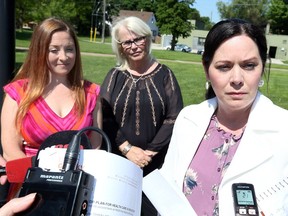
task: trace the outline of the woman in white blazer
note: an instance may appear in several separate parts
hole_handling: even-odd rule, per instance
[[[195,212],[195,215],[213,215],[228,216],[235,215],[231,188],[233,183],[249,183],[254,185],[259,211],[267,215],[288,215],[288,111],[276,106],[266,97],[258,91],[265,68],[267,48],[266,39],[261,29],[240,19],[230,19],[218,22],[210,31],[205,42],[205,50],[202,58],[207,80],[210,84],[206,96],[207,100],[197,105],[191,105],[183,109],[178,116],[174,126],[172,138],[169,147],[161,172],[166,179],[175,185],[186,197]]]

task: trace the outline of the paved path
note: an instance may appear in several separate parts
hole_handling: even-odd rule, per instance
[[[284,64],[281,60],[277,59],[271,58],[271,63],[274,64],[283,64],[284,66]]]
[[[82,52],[80,53],[84,55],[95,56],[100,56],[115,57],[115,55],[113,54],[108,54],[94,53]],[[176,62],[188,64],[201,64],[201,62],[194,62],[188,61],[176,60],[160,59],[159,60],[159,61],[163,61]],[[281,60],[277,59],[271,59],[271,63],[274,64],[280,64],[285,65]],[[28,48],[20,47],[16,47],[16,50],[20,50],[24,51],[28,50]],[[153,46],[152,45],[152,49],[154,48],[156,49],[160,49]],[[287,71],[288,70],[282,69],[276,69],[279,70],[283,70]]]

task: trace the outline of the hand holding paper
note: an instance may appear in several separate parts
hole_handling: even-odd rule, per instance
[[[176,187],[170,183],[162,176],[160,170],[156,169],[145,177],[144,176],[143,183],[143,190],[146,195],[158,211],[161,216],[168,216],[183,215],[196,216],[196,214],[192,208],[188,201],[182,192],[176,189]]]

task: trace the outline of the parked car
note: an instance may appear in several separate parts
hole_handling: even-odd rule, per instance
[[[197,54],[203,55],[204,51],[204,49],[199,49],[201,50],[197,50]]]
[[[187,52],[191,52],[192,51],[191,47],[188,46],[184,44],[176,44],[174,48],[175,51]],[[167,46],[166,49],[167,50],[171,50],[171,46]]]

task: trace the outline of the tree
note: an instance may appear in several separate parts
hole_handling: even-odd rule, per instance
[[[183,38],[190,36],[191,30],[194,28],[189,20],[195,19],[195,20],[200,18],[200,14],[196,9],[192,7],[195,0],[140,0],[136,1],[126,0],[109,0],[109,4],[111,5],[111,13],[116,16],[118,16],[119,11],[122,10],[146,11],[153,12],[156,18],[159,29],[162,34],[172,34],[171,49],[174,50],[175,45],[177,41],[180,36],[185,37]]]
[[[139,11],[143,10],[144,11],[154,12],[155,14],[155,5],[156,1],[146,0],[139,0],[135,1],[127,0],[109,0],[109,2],[114,9],[113,11],[114,15],[119,14],[117,13],[121,10],[126,10]]]
[[[35,6],[34,15],[34,19],[37,21],[41,21],[45,19],[46,18],[54,16],[57,17],[64,19],[70,22],[72,18],[76,16],[77,14],[75,7],[75,0],[41,0],[40,2],[39,0]]]
[[[189,14],[189,19],[198,20],[202,19],[201,18],[200,14],[198,10],[194,8],[191,8],[191,12]]]
[[[38,23],[47,18],[53,16],[62,18],[66,20],[72,24],[76,29],[79,34],[89,34],[90,27],[91,23],[91,17],[93,6],[94,0],[34,0],[15,0],[15,6],[16,24],[17,28],[21,27],[23,23],[33,21]]]
[[[22,25],[26,22],[27,23],[31,21],[34,21],[33,10],[34,12],[34,6],[39,2],[36,0],[18,0],[16,1],[15,2],[15,12],[16,28],[22,29]]]
[[[203,28],[206,30],[210,30],[214,24],[212,23],[211,22],[209,17],[201,17],[197,20],[199,20],[204,23],[205,27]]]
[[[288,22],[288,5],[282,0],[272,0],[271,3],[268,13],[269,22],[271,26],[271,29],[272,33],[277,34],[283,34],[287,35],[288,33],[288,26],[286,23],[287,20]]]
[[[194,4],[194,0],[185,0],[181,1],[175,0],[157,0],[157,7],[156,14],[157,24],[162,34],[172,34],[171,50],[174,50],[175,45],[178,41],[178,38],[181,37],[185,38],[189,36],[193,28],[192,24],[189,20],[191,17],[191,12],[196,12],[190,7]]]
[[[263,26],[267,24],[268,20],[267,15],[266,15],[269,8],[269,4],[270,0],[248,0],[250,1],[244,0],[232,0],[231,3],[225,3],[221,1],[217,1],[217,7],[219,12],[222,19],[231,18],[238,18],[246,20],[253,23],[257,25]]]
[[[77,29],[77,33],[81,35],[89,35],[91,24],[91,23],[93,4],[94,1],[90,0],[84,0],[86,1],[80,0],[74,0],[75,2],[75,4],[76,16],[70,18],[70,22],[74,24],[75,25]]]

